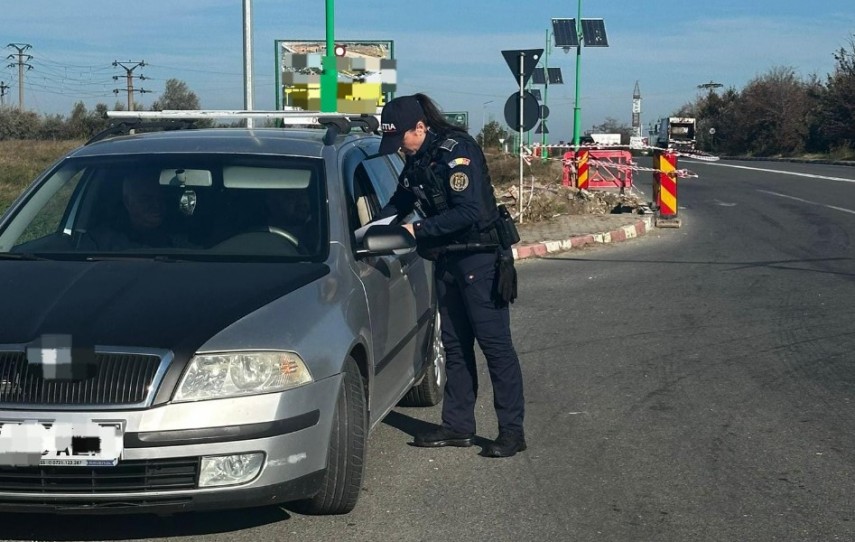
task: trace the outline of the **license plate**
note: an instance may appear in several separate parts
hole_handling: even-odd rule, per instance
[[[123,450],[123,432],[120,424],[95,423],[90,421],[78,422],[44,422],[27,421],[10,423],[5,421],[0,429],[0,465],[15,466],[71,466],[76,467],[115,466],[121,457]]]

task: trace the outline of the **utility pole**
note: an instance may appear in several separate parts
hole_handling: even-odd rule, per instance
[[[128,111],[133,111],[134,109],[133,93],[136,91],[142,93],[151,92],[141,88],[136,90],[134,89],[133,78],[133,71],[138,67],[145,67],[145,61],[135,62],[130,61],[124,62],[115,61],[111,64],[115,67],[120,66],[126,71],[126,83],[127,97]],[[145,76],[139,75],[140,80],[145,80]],[[119,93],[121,89],[114,89],[115,94]],[[113,76],[113,79],[117,81],[120,76]]]
[[[18,67],[19,102],[19,109],[23,110],[24,98],[24,67],[26,66],[29,71],[33,67],[25,62],[33,58],[32,55],[24,54],[24,51],[31,48],[30,44],[11,43],[6,46],[15,49],[19,52],[11,54],[6,58],[11,59],[15,59],[17,56],[17,62],[8,65],[11,67]]]
[[[710,82],[698,85],[697,84],[697,88],[702,89],[707,89],[711,95],[713,93],[713,89],[722,87],[724,85],[723,84],[711,81]]]
[[[6,85],[4,81],[0,81],[0,107],[5,106],[5,96],[7,92],[10,88],[8,85]]]

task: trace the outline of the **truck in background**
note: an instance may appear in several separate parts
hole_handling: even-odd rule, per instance
[[[696,119],[689,117],[667,117],[661,119],[656,128],[655,134],[657,147],[675,150],[694,150],[696,143]]]
[[[589,136],[593,139],[593,143],[597,145],[608,146],[619,146],[621,143],[621,133],[590,133]]]

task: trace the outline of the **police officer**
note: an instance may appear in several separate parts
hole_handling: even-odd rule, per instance
[[[519,238],[508,240],[508,226],[513,227],[511,217],[496,202],[484,155],[475,140],[464,131],[449,123],[432,100],[422,93],[393,99],[382,109],[380,154],[403,153],[405,161],[398,188],[381,214],[402,217],[416,209],[423,219],[403,226],[415,237],[421,255],[435,262],[436,289],[441,320],[441,335],[446,354],[446,379],[441,426],[415,437],[414,444],[422,447],[473,446],[476,428],[475,411],[478,383],[474,345],[476,339],[485,356],[494,392],[494,405],[498,420],[498,437],[485,448],[484,455],[491,457],[508,457],[526,449],[523,423],[524,405],[522,374],[510,333],[509,304],[516,298],[516,276],[510,246]]]

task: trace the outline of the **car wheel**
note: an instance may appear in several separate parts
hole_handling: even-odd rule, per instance
[[[437,405],[442,400],[444,391],[446,377],[445,372],[445,354],[441,339],[440,316],[437,311],[434,324],[430,346],[426,356],[430,358],[425,370],[423,377],[419,383],[411,388],[402,400],[400,404],[404,406],[424,407]]]
[[[367,433],[367,420],[366,403],[361,375],[354,360],[349,357],[344,365],[344,378],[335,409],[329,446],[326,472],[319,492],[313,498],[297,503],[296,507],[300,512],[318,515],[345,514],[349,512],[355,507],[361,488],[364,471],[364,462]]]

